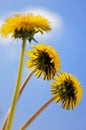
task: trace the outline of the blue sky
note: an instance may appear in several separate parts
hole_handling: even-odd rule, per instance
[[[52,23],[52,26],[53,30],[47,34],[43,36],[37,36],[36,38],[40,42],[44,42],[47,44],[49,44],[55,48],[58,52],[61,59],[61,70],[74,74],[79,80],[80,81],[83,88],[83,96],[82,100],[78,106],[77,105],[76,109],[67,111],[62,109],[60,104],[56,104],[55,102],[51,103],[27,129],[28,130],[44,130],[42,129],[48,130],[46,129],[53,130],[85,130],[86,128],[86,95],[86,81],[85,77],[86,69],[86,62],[85,58],[86,54],[86,13],[86,1],[84,0],[49,0],[21,0],[7,0],[5,1],[3,0],[0,5],[0,24],[2,24],[3,20],[7,17],[17,12],[28,12],[33,10],[33,11],[41,13],[50,19]],[[16,41],[18,40],[13,41],[11,38],[3,39],[0,36],[0,100],[1,98],[0,107],[0,127],[10,104],[12,95],[14,89],[17,73],[18,64],[21,45],[21,40]],[[49,99],[51,98],[50,87],[49,89],[50,83],[50,81],[43,81],[42,78],[38,79],[34,75],[28,83],[17,105],[17,107],[14,121],[13,128],[12,130],[19,130],[20,126],[43,104]],[[28,71],[25,65],[22,82],[28,74],[29,70]],[[31,45],[27,41],[27,48],[30,49]]]

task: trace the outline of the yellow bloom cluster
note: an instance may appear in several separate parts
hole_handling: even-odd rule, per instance
[[[6,37],[11,34],[11,35],[14,39],[21,38],[23,42],[22,43],[22,47],[21,51],[19,67],[17,80],[16,84],[12,101],[11,106],[11,107],[8,112],[4,123],[3,128],[7,130],[11,130],[12,125],[15,111],[17,102],[19,97],[21,94],[26,84],[29,80],[31,77],[33,73],[35,73],[38,79],[41,76],[43,76],[44,81],[46,78],[47,80],[54,79],[54,80],[51,84],[51,92],[53,97],[38,110],[23,126],[21,129],[21,130],[26,129],[27,126],[39,115],[42,110],[46,107],[54,100],[57,102],[55,103],[61,102],[62,106],[62,108],[64,108],[68,110],[71,108],[74,109],[79,103],[82,98],[82,88],[78,79],[71,74],[69,74],[65,72],[60,72],[60,74],[56,75],[56,73],[60,71],[60,59],[57,51],[49,45],[47,45],[44,43],[42,43],[35,45],[32,46],[32,50],[27,50],[26,52],[26,56],[27,54],[28,58],[26,62],[27,68],[32,68],[33,71],[31,73],[25,80],[22,86],[20,87],[22,76],[23,71],[24,57],[26,44],[26,40],[29,40],[30,43],[33,39],[36,43],[37,42],[34,37],[35,34],[40,32],[42,34],[51,30],[50,21],[49,23],[48,19],[43,17],[39,15],[27,14],[26,15],[22,14],[16,14],[6,19],[4,24],[0,27],[0,34],[4,37]]]
[[[44,31],[46,31],[46,32],[52,29],[51,28],[49,21],[48,20],[48,19],[43,17],[39,15],[36,15],[36,16],[32,14],[26,14],[28,15],[20,14],[16,14],[6,19],[4,24],[1,26],[0,30],[0,34],[2,34],[2,36],[6,37],[10,34],[12,34],[12,37],[17,38],[24,38],[24,37],[28,39],[31,37],[33,37],[34,34],[38,32],[41,32],[43,34]]]
[[[28,68],[34,68],[35,72],[36,72],[36,76],[39,77],[40,77],[41,73],[42,74],[44,75],[44,79],[51,80],[49,79],[53,78],[57,71],[58,72],[60,68],[60,59],[57,52],[49,45],[47,46],[46,44],[42,43],[35,46],[32,46],[33,50],[27,50],[27,55],[29,58],[26,63]]]
[[[51,83],[51,90],[52,94],[55,98],[56,102],[61,101],[62,103],[62,107],[66,109],[70,109],[72,106],[72,109],[74,109],[78,103],[79,103],[82,98],[82,88],[80,84],[80,83],[77,78],[76,78],[71,74],[69,74],[65,72],[61,72],[59,76],[55,76],[55,81]]]

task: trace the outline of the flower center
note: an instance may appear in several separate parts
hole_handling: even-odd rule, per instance
[[[54,62],[51,62],[52,59],[47,52],[39,52],[38,64],[38,68],[41,70],[43,70],[47,73],[52,69],[50,68],[54,68]]]
[[[71,80],[69,81],[65,81],[64,84],[64,91],[65,89],[64,94],[69,97],[75,98],[75,91],[74,84]]]

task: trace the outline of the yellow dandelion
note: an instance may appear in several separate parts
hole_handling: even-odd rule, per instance
[[[77,106],[82,98],[82,88],[79,81],[78,80],[78,79],[71,74],[69,74],[65,72],[61,72],[59,76],[57,76],[59,75],[55,76],[55,81],[51,83],[51,91],[53,96],[56,97],[55,99],[57,103],[59,99],[60,102],[61,100],[62,106],[63,108],[68,109],[72,108],[73,110],[76,106],[76,104]]]
[[[53,78],[57,71],[58,72],[60,68],[60,60],[57,52],[49,45],[48,46],[44,43],[41,43],[35,46],[32,46],[32,50],[27,50],[27,55],[29,58],[26,62],[27,67],[29,68],[33,68],[35,71],[37,78],[39,78],[42,74],[43,76],[44,81],[45,79],[49,80]]]
[[[27,14],[28,15],[20,14],[16,14],[6,19],[4,24],[3,24],[0,29],[0,33],[3,37],[7,37],[10,33],[12,36],[12,37],[17,38],[25,38],[29,40],[31,43],[31,40],[35,40],[33,36],[34,36],[35,33],[41,32],[43,34],[44,31],[46,31],[46,32],[50,30],[51,30],[50,21],[49,23],[48,19],[43,17],[39,15]]]

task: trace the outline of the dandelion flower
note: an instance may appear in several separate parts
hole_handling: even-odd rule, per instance
[[[51,28],[49,21],[48,20],[48,19],[43,17],[39,15],[27,14],[26,15],[22,14],[16,14],[6,19],[4,24],[3,24],[0,29],[0,33],[3,37],[7,37],[10,33],[12,36],[12,37],[17,38],[25,38],[29,40],[31,43],[31,40],[35,40],[33,36],[34,36],[35,33],[41,32],[43,35],[44,30],[46,32],[52,29]]]
[[[60,60],[57,52],[49,45],[48,46],[44,43],[41,43],[35,46],[32,46],[32,50],[27,50],[27,55],[29,58],[26,62],[27,67],[30,68],[34,68],[37,78],[39,78],[42,74],[43,76],[44,81],[45,79],[49,80],[53,78],[57,71],[58,72],[60,68]]]
[[[77,105],[78,105],[82,97],[82,88],[79,81],[78,80],[78,79],[71,74],[69,74],[65,72],[61,72],[59,76],[57,76],[59,75],[55,76],[55,81],[51,83],[51,89],[52,95],[56,97],[55,99],[57,103],[59,98],[59,101],[61,101],[62,105],[63,108],[68,109],[72,108],[73,110],[76,106]]]

